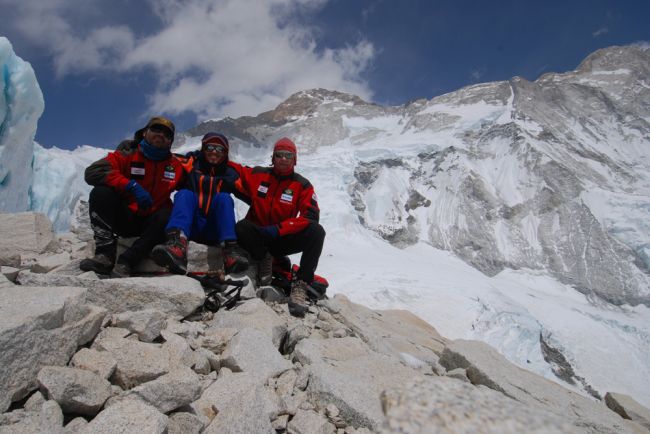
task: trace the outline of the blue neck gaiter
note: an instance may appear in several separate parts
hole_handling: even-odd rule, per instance
[[[168,149],[164,149],[158,148],[154,146],[149,143],[144,139],[140,143],[140,148],[147,159],[155,161],[162,161],[168,159],[171,155],[171,151]]]

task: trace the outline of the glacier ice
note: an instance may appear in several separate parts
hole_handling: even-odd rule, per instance
[[[72,218],[75,206],[80,199],[87,200],[91,187],[84,182],[83,173],[86,167],[106,154],[108,150],[86,146],[82,146],[71,151],[54,148],[46,149],[35,143],[34,148],[34,163],[33,184],[30,197],[33,210],[46,214],[52,222],[55,230],[61,232],[68,229]]]
[[[34,140],[38,121],[44,109],[44,102],[42,93],[31,65],[23,60],[14,53],[12,45],[6,37],[0,37],[0,66],[2,70],[0,77],[0,86],[2,90],[0,94],[0,211],[9,212],[25,211],[30,209],[30,190],[32,183],[33,168]]]

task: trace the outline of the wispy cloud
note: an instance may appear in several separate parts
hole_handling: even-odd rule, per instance
[[[634,43],[631,45],[637,46],[643,49],[650,49],[650,41],[638,41]]]
[[[471,71],[470,72],[470,78],[472,82],[479,82],[484,75],[484,68],[476,68]]]
[[[536,69],[535,73],[536,75],[540,75],[545,72],[549,70],[550,65],[548,64],[543,64],[543,65]]]
[[[605,26],[604,26],[593,32],[592,35],[595,38],[599,37],[608,33],[609,33],[609,28]]]
[[[374,3],[372,3],[368,6],[363,9],[361,13],[363,22],[367,22],[367,21],[371,15],[375,13],[376,8],[378,4],[382,2],[382,0],[379,0]]]
[[[13,9],[17,19],[12,23],[26,38],[48,50],[58,77],[65,77],[74,74],[97,74],[108,71],[118,74],[145,72],[154,75],[157,85],[155,92],[148,96],[152,110],[172,114],[195,113],[199,118],[253,114],[272,108],[292,93],[307,88],[322,87],[355,93],[366,99],[372,99],[372,93],[362,74],[375,56],[373,44],[366,40],[351,41],[343,48],[317,48],[318,30],[302,24],[295,17],[319,10],[328,0],[149,0],[150,9],[161,21],[160,27],[144,35],[135,18],[129,23],[103,22],[96,12],[112,7],[111,0],[50,0],[46,2],[26,2],[22,0],[0,0],[0,7]]]

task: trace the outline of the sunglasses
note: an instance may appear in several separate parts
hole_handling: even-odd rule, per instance
[[[289,160],[293,159],[295,155],[293,152],[287,151],[277,151],[273,153],[274,158],[281,159],[285,159]]]
[[[155,124],[151,126],[150,125],[149,129],[151,132],[159,134],[163,134],[163,135],[166,139],[171,140],[173,139],[173,132],[167,127],[163,125]]]
[[[204,150],[207,152],[214,152],[222,154],[226,152],[226,148],[224,146],[217,144],[208,144],[204,145]]]

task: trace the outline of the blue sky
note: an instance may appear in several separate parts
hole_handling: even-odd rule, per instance
[[[82,144],[111,147],[143,124],[149,116],[164,113],[175,121],[179,130],[185,130],[206,119],[229,116],[253,115],[271,109],[298,90],[320,87],[354,93],[367,100],[396,106],[417,98],[430,98],[474,83],[509,79],[517,75],[533,81],[545,72],[563,72],[574,69],[591,52],[607,46],[650,42],[650,1],[630,0],[521,1],[351,0],[0,0],[0,35],[8,37],[18,55],[33,65],[45,98],[45,111],[39,122],[36,139],[41,145],[70,149]]]

